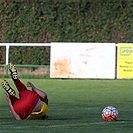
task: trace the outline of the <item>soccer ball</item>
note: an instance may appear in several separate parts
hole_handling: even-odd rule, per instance
[[[116,121],[116,120],[118,116],[118,111],[115,107],[111,106],[108,106],[104,108],[102,112],[102,116],[103,120],[108,121]]]

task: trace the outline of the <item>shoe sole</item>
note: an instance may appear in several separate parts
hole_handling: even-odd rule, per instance
[[[2,81],[2,86],[9,95],[14,96],[16,95],[15,91],[10,87],[9,83],[5,80]]]
[[[17,69],[16,68],[13,64],[9,63],[8,68],[11,73],[13,79],[18,79]]]

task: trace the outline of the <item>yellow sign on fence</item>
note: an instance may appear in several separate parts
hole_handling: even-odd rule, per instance
[[[133,78],[133,44],[118,44],[117,51],[117,77],[118,79],[123,78]]]

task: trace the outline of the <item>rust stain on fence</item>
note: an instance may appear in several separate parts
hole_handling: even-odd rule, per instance
[[[66,58],[62,58],[64,59],[59,59],[53,63],[52,76],[55,77],[64,77],[68,78],[72,76],[73,75],[74,75],[71,71],[71,63],[70,59]]]

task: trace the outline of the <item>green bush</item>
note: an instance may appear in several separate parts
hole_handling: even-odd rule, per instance
[[[0,2],[0,14],[1,12],[0,18],[1,22],[0,33],[0,42],[19,43],[31,43],[42,42],[40,43],[49,42],[111,42],[120,43],[122,42],[127,43],[133,41],[133,9],[133,0],[119,0],[121,1],[115,0],[71,0],[67,1],[63,0],[34,0],[30,1],[24,0],[4,1],[4,0]],[[11,49],[11,54],[10,59],[15,62],[28,64],[31,61],[38,64],[49,64],[49,56],[50,52],[49,48],[45,49],[46,48],[40,48],[40,52],[33,47],[31,51],[25,52],[30,48],[17,47]],[[36,59],[30,59],[30,55],[35,56]],[[47,57],[42,57],[43,54]],[[16,57],[13,56],[15,52]],[[27,58],[22,57],[26,55]]]
[[[128,1],[121,0],[121,1],[114,0],[90,1],[80,1],[82,0],[77,1],[71,0],[68,2],[62,0],[61,2],[57,0],[55,1],[50,0],[44,2],[41,0],[39,2],[35,0],[32,2],[28,2],[25,0],[18,0],[11,2],[6,2],[6,1],[2,3],[3,7],[2,11],[7,24],[5,28],[5,32],[4,33],[2,42],[49,42],[53,41],[62,42],[102,42],[130,42],[132,25],[132,19],[131,15],[132,11],[132,2],[128,0]]]

